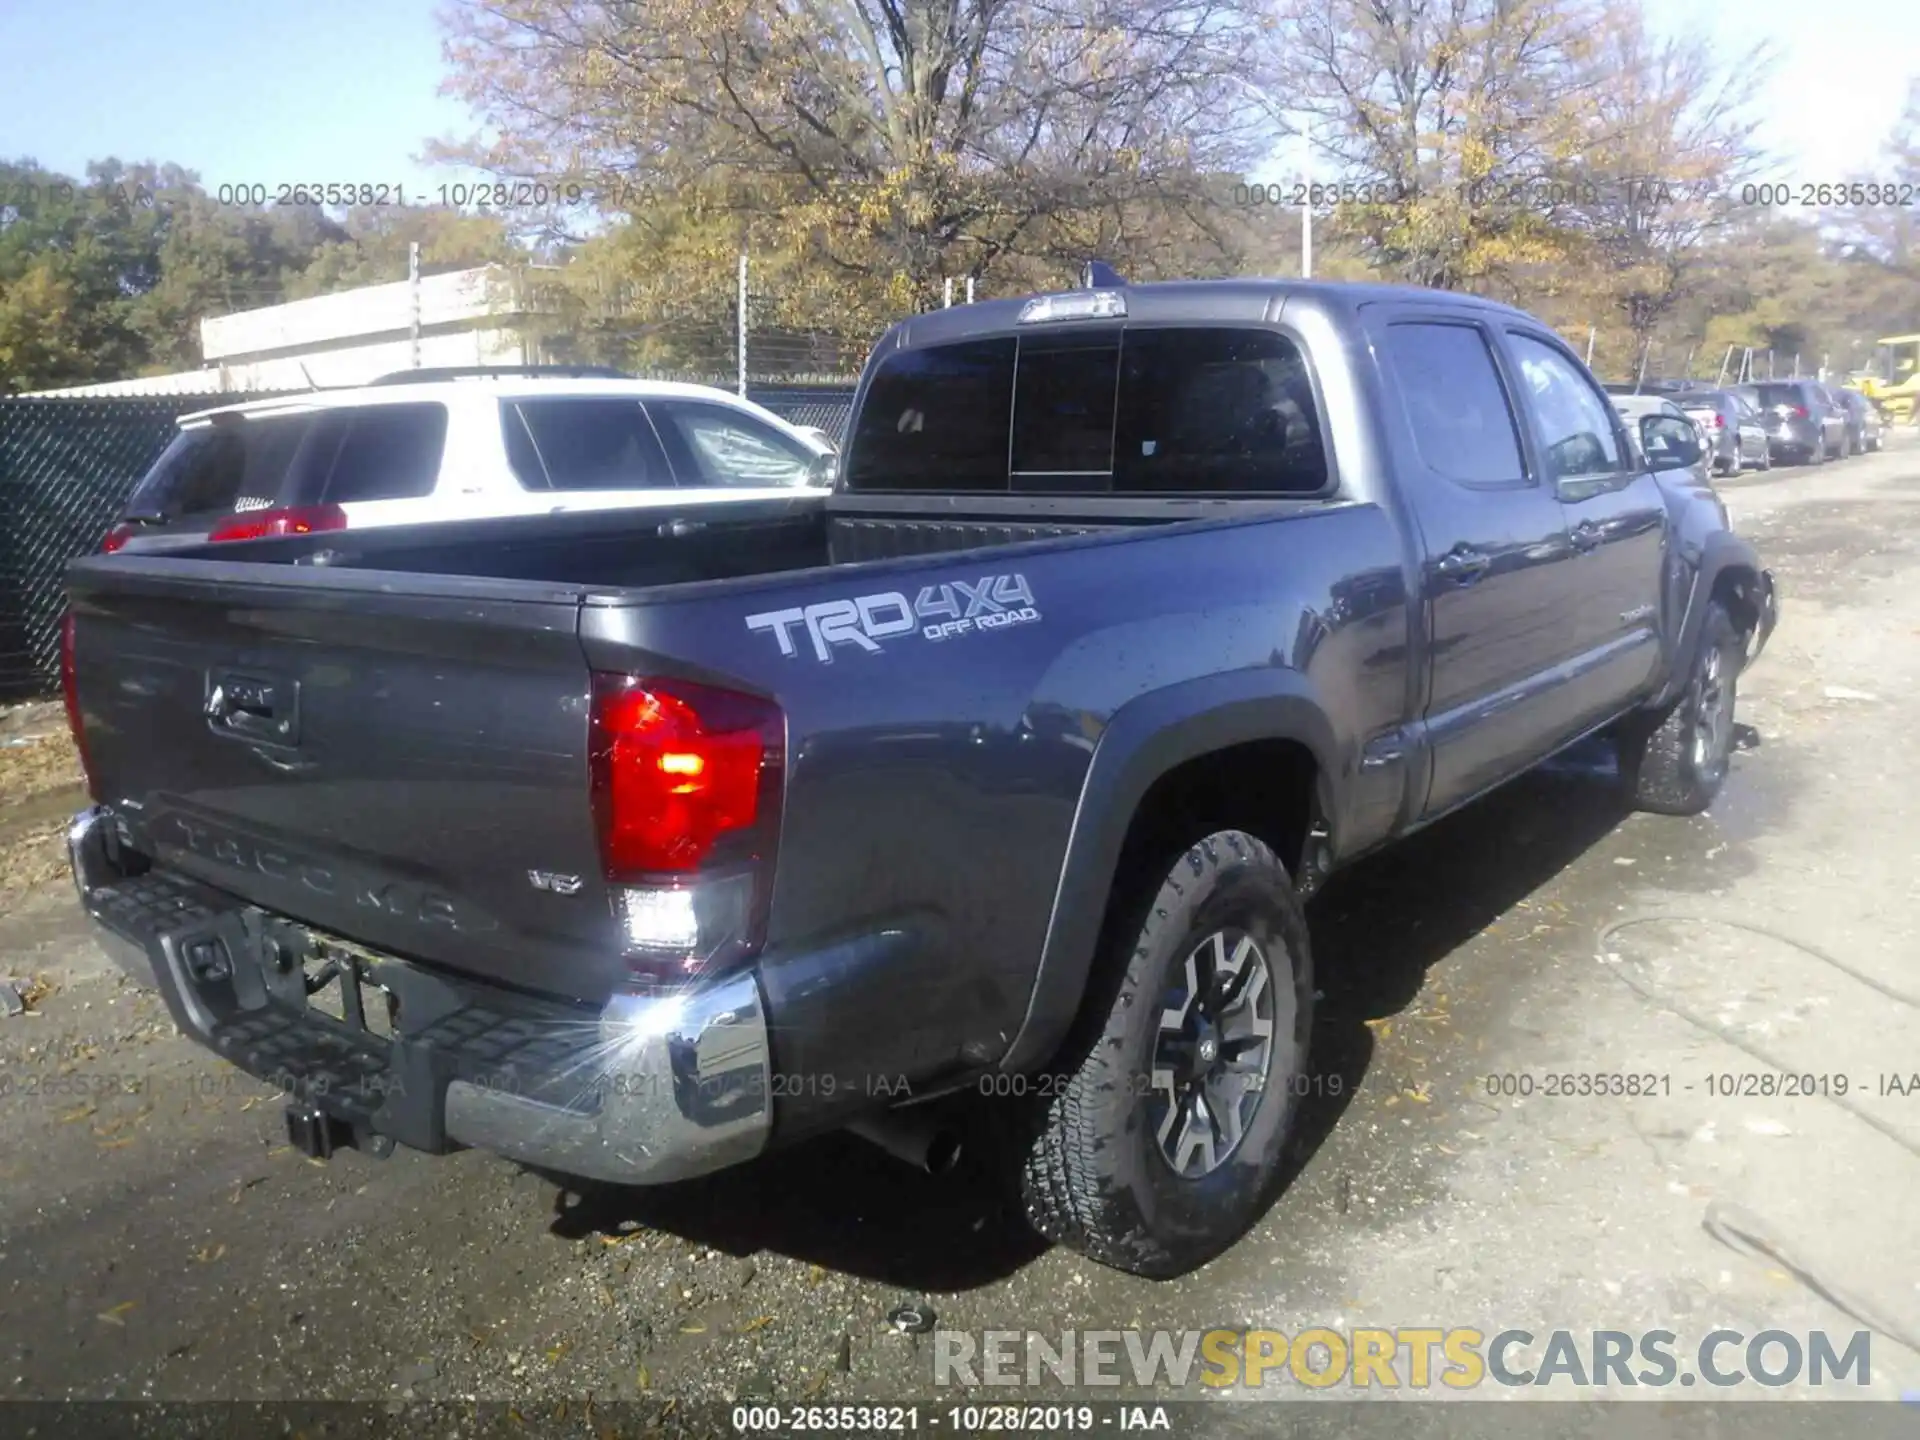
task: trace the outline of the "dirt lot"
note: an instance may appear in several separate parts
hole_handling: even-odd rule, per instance
[[[1312,916],[1325,995],[1317,1062],[1344,1087],[1309,1111],[1297,1177],[1250,1238],[1196,1276],[1155,1286],[1035,1245],[978,1174],[934,1182],[846,1138],[666,1192],[574,1192],[483,1154],[307,1162],[289,1150],[272,1096],[177,1038],[157,1001],[121,983],[81,931],[58,859],[57,822],[78,800],[62,740],[0,747],[0,972],[25,981],[31,1012],[0,1023],[0,1387],[10,1397],[768,1397],[828,1400],[927,1393],[930,1341],[889,1327],[886,1313],[906,1299],[930,1303],[942,1328],[1442,1326],[1703,1331],[1874,1329],[1871,1395],[1920,1387],[1920,1094],[1884,1093],[1884,1077],[1920,1072],[1920,826],[1910,738],[1920,703],[1920,447],[1903,435],[1885,455],[1725,482],[1730,505],[1780,577],[1787,608],[1770,652],[1742,686],[1740,719],[1752,728],[1721,803],[1692,822],[1622,814],[1599,767],[1575,760],[1518,784],[1335,883]],[[1651,1096],[1546,1095],[1550,1075],[1655,1076]],[[0,741],[62,730],[58,705],[8,715]],[[1758,1250],[1705,1224],[1717,1204],[1762,1238]],[[1780,1075],[1818,1077],[1810,1096],[1779,1094]]]

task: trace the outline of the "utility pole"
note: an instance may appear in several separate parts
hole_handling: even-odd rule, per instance
[[[1638,393],[1643,382],[1652,345],[1650,338],[1643,346],[1643,351],[1636,377],[1635,392]]]
[[[1309,127],[1303,122],[1300,133],[1302,154],[1301,165],[1303,180],[1301,219],[1301,270],[1303,279],[1312,279],[1312,182],[1313,168]]]
[[[410,346],[411,366],[418,369],[421,365],[421,330],[420,249],[419,242],[409,242],[408,278],[410,294]]]
[[[738,259],[737,300],[737,330],[738,394],[742,399],[747,396],[748,271],[748,254],[743,250]]]

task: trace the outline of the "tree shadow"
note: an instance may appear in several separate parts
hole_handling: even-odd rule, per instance
[[[1366,1022],[1394,1015],[1412,1004],[1428,972],[1611,831],[1626,814],[1607,746],[1589,744],[1333,877],[1308,908],[1320,1002],[1291,1154],[1274,1189],[1275,1198],[1307,1168],[1356,1095],[1373,1058],[1373,1035]],[[1038,1257],[1047,1248],[1026,1226],[1013,1191],[1013,1132],[970,1095],[936,1103],[966,1139],[961,1165],[943,1178],[924,1175],[845,1133],[828,1136],[698,1180],[648,1189],[613,1187],[550,1176],[560,1187],[552,1230],[570,1239],[642,1226],[664,1230],[739,1257],[767,1250],[912,1291],[953,1292],[994,1283]]]

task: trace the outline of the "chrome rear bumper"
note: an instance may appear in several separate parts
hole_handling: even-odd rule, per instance
[[[696,1176],[748,1160],[766,1147],[772,1127],[769,1027],[756,976],[743,970],[696,990],[616,994],[590,1025],[559,1001],[536,1005],[476,981],[459,980],[394,957],[378,957],[371,981],[398,998],[399,1027],[390,1036],[350,1030],[308,1008],[299,971],[274,981],[238,919],[245,904],[183,877],[159,873],[129,878],[114,861],[115,820],[110,811],[96,806],[74,817],[67,835],[75,888],[105,952],[137,982],[160,990],[182,1032],[236,1065],[354,1128],[434,1152],[469,1145],[568,1175],[622,1184],[655,1184]],[[226,964],[212,979],[194,957],[205,945],[223,946]],[[243,987],[233,977],[244,968],[259,973]],[[408,1015],[428,1016],[409,1029]]]

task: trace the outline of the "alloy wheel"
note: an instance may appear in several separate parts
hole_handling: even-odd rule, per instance
[[[1230,928],[1212,932],[1194,947],[1167,988],[1153,1050],[1147,1114],[1162,1157],[1177,1176],[1195,1181],[1217,1170],[1233,1155],[1258,1109],[1271,1076],[1277,1036],[1291,1047],[1295,1000],[1290,971],[1278,975],[1265,947],[1247,932]]]

